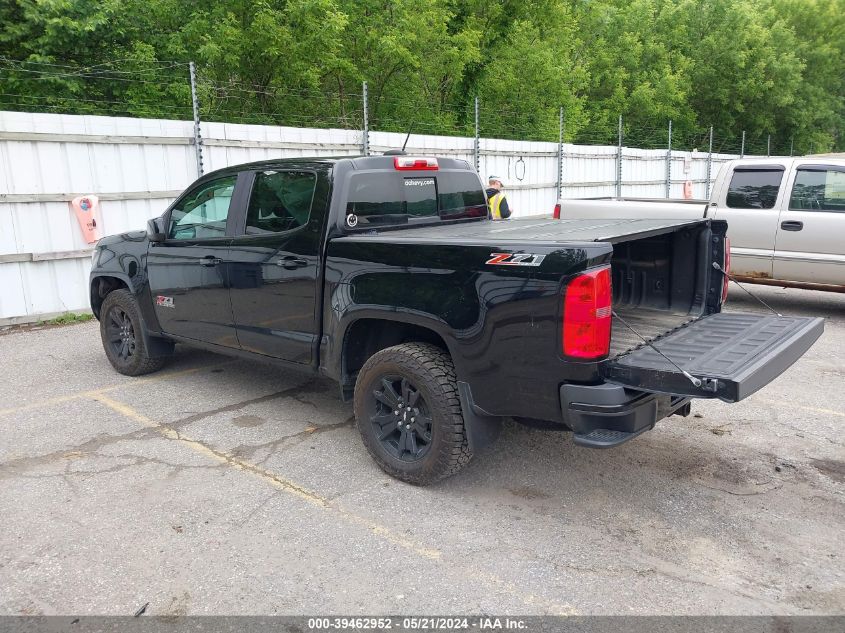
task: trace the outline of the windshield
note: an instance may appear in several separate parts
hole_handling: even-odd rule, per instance
[[[378,226],[389,226],[478,217],[487,217],[486,199],[477,175],[471,172],[439,172],[433,175],[419,176],[409,176],[380,172],[356,174],[351,177],[347,208],[347,226],[353,227]]]

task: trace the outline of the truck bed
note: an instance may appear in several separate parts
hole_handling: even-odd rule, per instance
[[[556,220],[548,218],[534,219],[515,219],[503,222],[475,221],[457,224],[442,224],[434,226],[419,226],[368,233],[360,233],[334,239],[341,240],[371,240],[410,243],[424,242],[473,244],[486,243],[518,243],[523,241],[564,242],[599,242],[618,243],[674,231],[679,227],[698,224],[706,220],[700,219],[600,219]]]
[[[623,354],[644,344],[643,339],[632,331],[624,324],[626,323],[645,339],[651,341],[666,333],[696,319],[691,314],[678,314],[664,311],[632,306],[616,307],[615,312],[626,322],[614,317],[612,323],[610,357],[612,358]]]
[[[619,317],[612,320],[610,358],[616,357],[659,337],[703,315],[705,308],[701,294],[699,269],[710,257],[700,251],[702,247],[696,228],[709,221],[704,219],[598,219],[562,220],[535,218],[495,222],[486,221],[434,226],[421,226],[356,234],[334,240],[342,243],[348,241],[371,242],[375,245],[398,244],[419,247],[442,245],[486,247],[485,255],[493,249],[523,250],[528,251],[540,244],[547,249],[565,248],[569,245],[600,243],[612,245],[613,309]],[[523,269],[527,275],[531,269]]]

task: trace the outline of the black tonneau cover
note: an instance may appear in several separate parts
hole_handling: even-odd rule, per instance
[[[355,233],[354,238],[388,239],[392,242],[407,242],[435,241],[439,243],[519,242],[530,241],[559,242],[600,242],[617,243],[675,231],[682,227],[710,222],[705,219],[595,219],[559,220],[548,218],[514,219],[506,221],[475,221],[459,223],[439,223],[435,225],[381,230],[377,233]]]

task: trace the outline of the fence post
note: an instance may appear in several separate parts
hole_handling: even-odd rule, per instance
[[[476,172],[480,172],[480,148],[479,125],[479,99],[477,95],[474,100],[474,151],[473,149],[474,156],[474,161]]]
[[[563,147],[564,139],[564,108],[561,106],[559,114],[559,135],[558,158],[557,194],[558,201],[562,196],[563,174],[563,169],[564,151]]]
[[[746,133],[744,129],[742,132],[741,149],[740,154],[740,158],[744,158],[745,150],[745,139]]]
[[[706,193],[705,198],[709,200],[710,196],[711,179],[712,171],[712,162],[713,140],[713,126],[710,126],[709,135],[709,145],[707,161],[706,172]]]
[[[189,65],[192,104],[194,124],[194,141],[198,176],[202,176],[204,172],[203,166],[202,147],[202,140],[200,124],[200,117],[199,104],[196,87],[196,69],[195,64],[192,60]]]
[[[768,158],[771,154],[770,150],[771,134],[769,134],[767,138],[767,156]]]
[[[369,146],[369,127],[368,104],[368,85],[366,81],[363,81],[362,88],[363,119],[362,136],[362,154],[368,156],[370,151]]]
[[[616,197],[621,199],[622,193],[622,153],[623,131],[623,119],[620,113],[618,121],[618,132],[616,176]]]
[[[672,146],[672,121],[670,118],[668,129],[668,145],[666,157],[665,176],[665,197],[670,199],[671,191],[671,168]]]

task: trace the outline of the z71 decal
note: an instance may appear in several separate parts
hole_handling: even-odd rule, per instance
[[[517,253],[490,253],[490,259],[484,263],[491,265],[522,266],[539,266],[545,257],[543,254]]]
[[[156,305],[160,307],[174,308],[174,301],[173,297],[158,295],[156,298]]]

